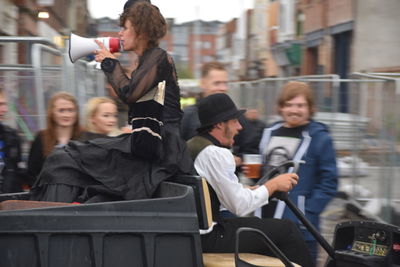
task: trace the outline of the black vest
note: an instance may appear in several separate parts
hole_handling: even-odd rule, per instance
[[[187,141],[187,145],[191,156],[193,161],[194,162],[200,152],[205,148],[210,145],[215,145],[220,146],[219,142],[210,135],[206,134],[204,135],[198,135]],[[207,183],[209,189],[211,201],[212,213],[214,219],[217,223],[220,219],[219,214],[220,202],[216,193],[211,186]]]

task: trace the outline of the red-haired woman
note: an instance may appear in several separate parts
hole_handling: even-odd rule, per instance
[[[74,140],[78,139],[82,132],[79,122],[79,109],[75,97],[66,92],[58,92],[51,97],[48,103],[47,114],[47,128],[39,131],[36,136],[31,146],[28,161],[28,172],[31,179],[35,180],[41,170],[46,157],[53,151],[55,147],[61,147],[67,144],[70,140]]]

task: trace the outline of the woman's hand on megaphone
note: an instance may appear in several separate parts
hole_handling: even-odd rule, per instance
[[[116,59],[116,57],[105,47],[103,43],[97,40],[93,40],[97,43],[96,44],[101,48],[94,51],[95,57],[95,61],[97,62],[101,62],[106,58],[111,58]]]

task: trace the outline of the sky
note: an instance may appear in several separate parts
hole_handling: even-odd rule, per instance
[[[240,17],[245,10],[253,7],[253,0],[151,0],[152,4],[157,5],[165,18],[175,18],[175,23],[181,23],[198,19],[201,19],[206,21],[215,20],[226,22],[236,17]],[[96,18],[105,17],[110,17],[114,19],[118,18],[120,13],[122,12],[123,6],[126,0],[88,0],[88,7],[92,17]]]

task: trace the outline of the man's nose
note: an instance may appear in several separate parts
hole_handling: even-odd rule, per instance
[[[221,84],[220,87],[220,91],[225,92],[225,94],[228,90],[228,86],[225,84]]]

